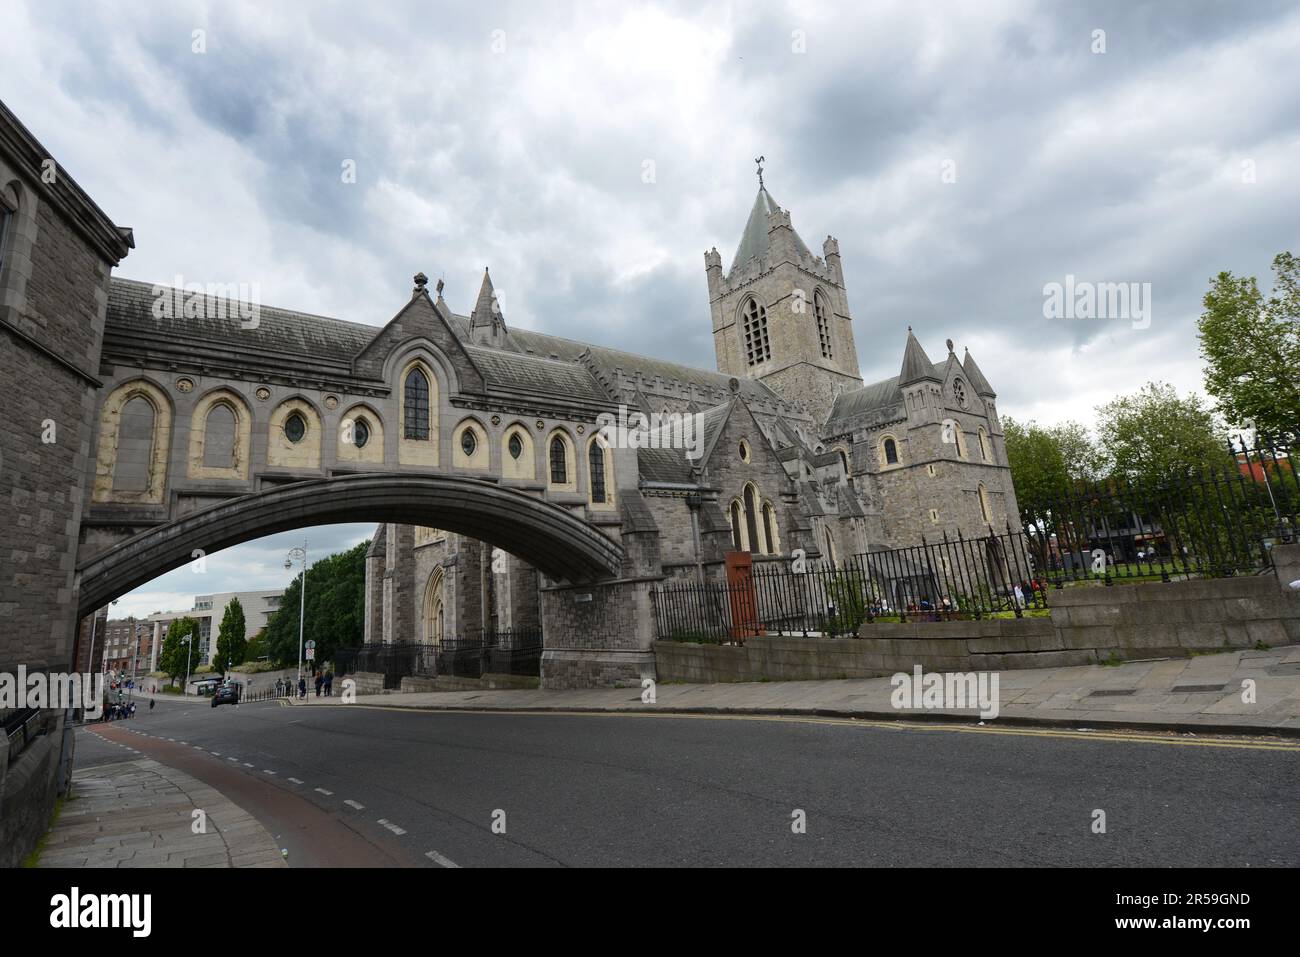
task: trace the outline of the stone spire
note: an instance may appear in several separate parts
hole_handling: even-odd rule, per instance
[[[493,286],[488,269],[486,267],[476,303],[470,315],[470,330],[471,342],[476,345],[504,347],[506,330],[498,299]]]
[[[899,386],[905,386],[924,379],[939,381],[939,376],[935,373],[933,364],[914,335],[909,325],[907,339],[899,381]]]
[[[771,227],[770,216],[782,210],[761,184],[749,216],[728,274],[729,276],[753,257],[761,261],[766,258],[770,247],[769,231]],[[812,258],[808,248],[801,238],[788,223],[788,214],[784,214],[794,247],[801,258]]]
[[[983,397],[996,398],[996,394],[971,355],[967,347],[962,363],[962,367],[971,386],[975,393]]]

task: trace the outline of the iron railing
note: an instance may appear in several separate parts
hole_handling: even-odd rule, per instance
[[[669,583],[653,591],[659,637],[670,640],[710,642],[743,640],[758,635],[854,637],[862,624],[876,621],[947,620],[1004,615],[1021,617],[1026,609],[1046,607],[1044,584],[1033,576],[1022,534],[1008,528],[1006,532],[970,539],[960,535],[914,546],[861,553],[838,564],[804,562],[793,559],[756,568],[732,582]]]
[[[1300,508],[1300,479],[1294,469],[1297,442],[1293,439],[1251,442],[1232,441],[1218,464],[1182,471],[1157,484],[1139,484],[1123,477],[1097,482],[1080,482],[1033,504],[1021,503],[1028,550],[1041,576],[1057,587],[1081,579],[1099,579],[1106,583],[1147,580],[1170,581],[1188,578],[1211,578],[1257,573],[1272,566],[1271,547],[1296,541]]]

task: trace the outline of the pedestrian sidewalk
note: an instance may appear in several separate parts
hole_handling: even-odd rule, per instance
[[[146,758],[74,770],[71,796],[63,804],[57,821],[47,836],[36,865],[43,868],[86,867],[287,867],[278,847],[265,828],[241,808],[190,775]],[[195,809],[204,811],[204,833],[194,833]]]
[[[1186,658],[1128,662],[1115,666],[1083,666],[999,672],[999,722],[1010,723],[1300,736],[1300,644],[1261,650],[1240,650]],[[895,686],[890,677],[878,678],[713,684],[657,684],[654,704],[643,703],[641,687],[552,691],[542,689],[393,693],[357,696],[355,703],[393,707],[453,710],[622,711],[815,715],[885,719],[914,718],[979,719],[978,709],[897,709],[891,702]],[[296,707],[346,707],[337,692],[335,697],[293,701]],[[1248,679],[1254,686],[1254,702],[1245,700]]]

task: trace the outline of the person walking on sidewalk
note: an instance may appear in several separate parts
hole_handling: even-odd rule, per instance
[[[318,671],[315,676],[315,694],[318,699],[321,695],[323,681],[323,677]]]
[[[332,685],[334,678],[332,670],[330,670],[325,673],[324,680],[324,686],[325,696],[328,697],[332,696]]]
[[[306,698],[306,684],[305,677],[300,677],[298,684],[298,694],[300,698]]]

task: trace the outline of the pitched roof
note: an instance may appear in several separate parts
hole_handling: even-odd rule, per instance
[[[139,333],[155,340],[162,337],[198,340],[209,346],[226,345],[241,353],[259,352],[294,355],[346,365],[382,330],[378,326],[356,323],[279,308],[259,305],[256,325],[241,321],[236,301],[192,293],[201,303],[198,317],[186,317],[183,312],[170,318],[159,318],[154,315],[154,304],[160,297],[181,297],[182,303],[192,296],[186,290],[114,277],[111,281],[108,300],[107,335],[120,331]]]
[[[936,373],[936,366],[930,360],[909,326],[902,366],[898,382],[899,386],[906,386],[923,379],[941,380],[941,376]]]
[[[753,258],[763,259],[769,250],[768,229],[768,216],[780,208],[764,187],[760,186],[728,274]],[[796,231],[791,228],[797,250],[803,256],[811,257],[811,253]]]
[[[971,386],[977,395],[996,398],[996,394],[971,355],[968,348],[966,349],[962,367]]]

